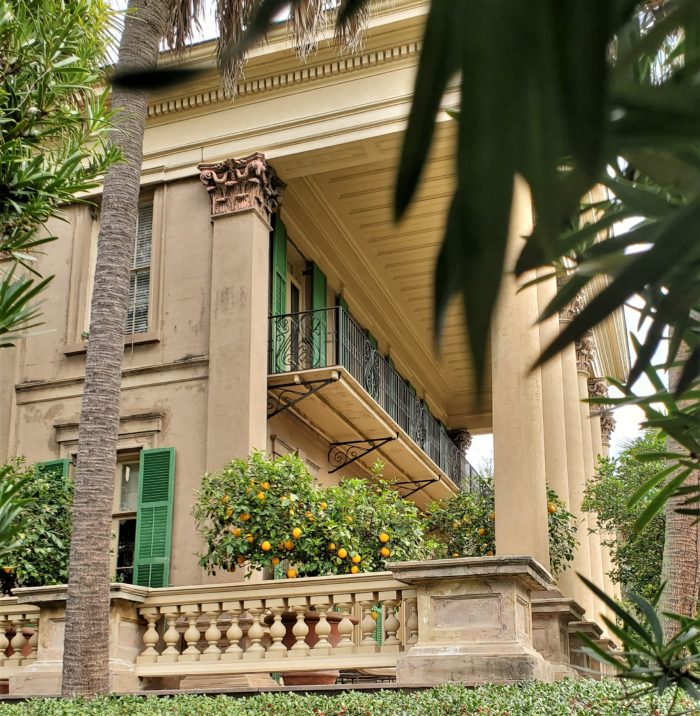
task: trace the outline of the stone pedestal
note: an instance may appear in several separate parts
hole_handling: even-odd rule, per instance
[[[511,683],[529,680],[551,681],[553,676],[551,667],[532,645],[532,626],[531,593],[551,588],[552,578],[544,568],[530,557],[508,556],[397,563],[389,566],[395,577],[403,582],[417,585],[418,641],[399,659],[397,665],[397,683],[431,683],[460,682],[469,684],[490,683]]]
[[[603,631],[596,623],[589,621],[571,621],[569,625],[570,655],[571,664],[580,671],[582,675],[598,679],[611,673],[605,665],[582,651],[584,645],[578,635],[583,634],[604,648],[613,650],[613,642],[603,638]]]
[[[37,653],[36,662],[20,668],[9,679],[9,694],[20,696],[51,696],[60,694],[61,686],[65,614],[66,585],[18,589],[14,591],[20,603],[32,604],[40,607]],[[130,585],[113,584],[111,590],[110,627],[110,658],[109,663],[110,691],[120,693],[141,690],[141,684],[134,671],[137,656],[143,648],[143,637],[144,627],[138,613],[138,606],[143,603],[148,589]]]
[[[579,674],[572,666],[570,658],[570,649],[569,626],[571,622],[582,622],[584,610],[577,602],[569,598],[565,598],[559,591],[536,592],[532,596],[533,634],[533,643],[535,648],[551,665],[553,675],[555,679],[568,678],[578,678]]]

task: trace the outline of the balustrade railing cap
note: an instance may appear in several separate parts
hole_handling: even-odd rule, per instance
[[[492,577],[516,577],[524,581],[530,589],[540,590],[552,588],[554,580],[548,571],[538,562],[530,556],[495,556],[491,557],[470,557],[423,561],[414,561],[391,563],[386,566],[397,580],[412,584],[445,579],[455,580],[473,577],[487,578]]]
[[[533,608],[533,612],[542,613],[559,613],[570,617],[570,620],[582,620],[586,610],[577,602],[572,598],[563,596],[557,589],[552,591],[532,592],[531,599]]]
[[[20,604],[58,604],[66,601],[67,585],[52,585],[49,586],[18,588],[12,591]],[[149,588],[120,583],[112,583],[110,587],[110,600],[120,600],[142,603],[146,598],[149,592]]]

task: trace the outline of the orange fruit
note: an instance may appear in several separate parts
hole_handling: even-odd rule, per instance
[[[456,558],[459,557],[459,553],[457,552],[453,553],[452,552],[452,557]]]
[[[356,554],[352,556],[352,562],[355,564],[359,564],[361,561],[361,556],[357,554]]]
[[[229,497],[228,495],[223,495],[221,498],[221,502],[225,504],[226,503],[228,502],[230,498]]]
[[[486,554],[486,556],[493,557],[491,556],[495,556],[494,555],[493,551],[488,551]]]
[[[264,501],[266,498],[265,492],[259,491],[256,496],[259,501]]]
[[[230,518],[233,514],[234,510],[232,507],[228,507],[225,513],[227,518]]]
[[[327,504],[325,501],[321,501],[319,507],[323,510],[327,509]]]
[[[232,532],[233,536],[238,537],[241,535],[241,529],[238,527],[236,527],[231,529],[231,534]]]
[[[370,613],[371,618],[375,621],[376,621],[378,617],[377,613],[373,611],[373,612]]]
[[[336,554],[339,558],[343,559],[347,557],[347,550],[344,548],[339,548]]]
[[[477,529],[477,533],[479,536],[483,536],[485,533],[485,529],[482,527],[481,527]]]
[[[248,513],[242,513],[240,516],[241,521],[243,521],[245,522],[251,519],[251,515]]]
[[[379,534],[378,538],[381,543],[386,543],[390,540],[390,536],[385,532],[383,532]]]
[[[268,482],[264,482],[261,484],[261,488],[264,490],[268,490],[270,489],[270,485]]]
[[[360,569],[357,565],[353,565],[350,570],[351,573],[354,574],[358,573],[360,570]]]
[[[246,559],[243,555],[239,555],[237,558],[237,563],[240,565],[244,564],[246,560]]]
[[[381,556],[385,557],[389,557],[391,554],[391,550],[387,547],[381,547],[380,552]]]
[[[272,544],[268,541],[264,541],[261,543],[261,547],[262,551],[266,552],[270,551]]]
[[[550,502],[551,503],[548,503],[547,509],[549,514],[553,514],[557,512],[557,508],[556,505]]]
[[[284,542],[284,546],[287,550],[291,550],[294,548],[294,544],[293,541],[289,540],[288,540]]]
[[[280,562],[280,558],[278,557],[273,557],[271,561],[271,563],[275,566],[279,564]]]
[[[336,550],[336,546],[335,543],[331,543],[333,542],[329,543],[328,548],[330,551],[334,551]]]
[[[253,543],[254,539],[253,535],[251,533],[247,533],[245,538],[248,543]]]
[[[491,512],[493,513],[490,513],[489,517],[491,521],[495,521],[496,517],[496,513],[495,512]]]
[[[287,578],[292,579],[296,578],[297,576],[297,571],[293,568],[289,568],[286,573]]]
[[[292,536],[293,538],[298,540],[301,536],[302,535],[302,531],[300,527],[295,527],[292,531]]]

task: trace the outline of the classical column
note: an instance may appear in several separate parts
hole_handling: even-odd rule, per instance
[[[496,551],[499,556],[528,555],[549,569],[549,557],[545,473],[545,452],[543,432],[542,377],[539,369],[529,370],[540,352],[539,332],[535,325],[538,314],[537,289],[531,286],[520,292],[511,270],[523,243],[521,237],[531,232],[533,219],[529,192],[524,182],[518,178],[515,187],[505,274],[496,310],[492,334],[492,382],[496,524]]]
[[[260,152],[244,158],[199,165],[200,177],[211,200],[212,240],[207,445],[206,469],[210,471],[219,469],[231,459],[244,457],[254,448],[266,449],[266,418],[267,373],[269,255],[269,237],[271,217],[279,204],[284,185]]]
[[[564,402],[564,421],[566,436],[566,446],[569,495],[569,509],[576,519],[578,527],[577,538],[579,543],[574,555],[573,570],[591,579],[591,563],[587,516],[580,510],[586,479],[583,442],[577,367],[575,346],[569,344],[560,353]],[[587,618],[594,618],[595,604],[592,593],[580,582],[575,597],[585,609]],[[560,323],[570,322],[583,307],[583,295],[577,295],[571,303],[560,312]]]
[[[543,430],[545,453],[545,471],[547,484],[555,491],[560,499],[569,507],[569,494],[563,382],[561,360],[557,356],[541,366],[543,405]],[[576,574],[580,567],[575,561],[565,572],[557,576],[557,586],[564,596],[579,600],[583,586]],[[552,277],[540,282],[537,287],[538,308],[540,315],[557,293],[556,278]],[[556,315],[539,323],[539,333],[542,347],[549,345],[559,333],[559,322]]]
[[[599,405],[589,404],[591,435],[595,465],[599,456],[605,456],[602,442],[601,413]],[[615,592],[615,586],[609,574],[612,568],[612,563],[609,548],[601,543],[604,588],[607,595],[613,596]],[[607,383],[604,378],[594,377],[588,379],[588,398],[600,398],[608,396]],[[608,541],[612,535],[606,532],[601,535],[601,541]],[[610,610],[606,610],[609,617],[612,617]]]
[[[589,407],[586,401],[588,397],[588,380],[592,375],[592,368],[596,350],[594,337],[592,331],[585,333],[575,344],[576,349],[579,395],[579,407],[581,419],[585,476],[586,482],[593,477],[595,469],[590,420]],[[591,564],[591,581],[600,588],[604,589],[604,582],[601,547],[599,534],[594,531],[597,526],[596,517],[590,513],[586,513],[586,518],[590,532],[588,541],[589,545]],[[596,619],[601,611],[605,611],[603,603],[596,598],[595,615],[588,615],[589,619]]]
[[[611,435],[615,428],[616,422],[611,411],[606,411],[600,414],[600,429],[602,449],[602,455],[606,458],[609,454]],[[621,591],[621,587],[619,583],[614,583],[613,586],[614,590],[614,594],[617,599],[621,599],[622,595]]]

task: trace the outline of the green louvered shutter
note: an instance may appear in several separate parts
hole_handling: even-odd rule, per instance
[[[38,462],[35,467],[36,471],[44,474],[48,472],[52,472],[60,475],[63,477],[68,477],[70,466],[70,460],[66,458],[52,461]]]
[[[170,559],[170,551],[175,459],[173,448],[143,449],[140,459],[140,472],[134,564],[135,568],[134,583],[141,586],[156,587],[168,586]]]
[[[271,278],[270,315],[275,316],[282,316],[286,314],[287,292],[286,288],[287,264],[286,252],[287,246],[287,234],[285,225],[279,216],[275,216],[273,229],[271,237]],[[284,351],[283,346],[278,344],[284,341],[286,333],[282,324],[278,326],[274,320],[271,326],[271,372],[282,372],[286,370]],[[287,319],[278,319],[282,322]]]
[[[327,285],[326,276],[314,262],[313,266],[312,285],[312,309],[314,312],[314,318],[312,322],[312,368],[326,367],[326,350],[327,322],[326,307],[326,289]]]

